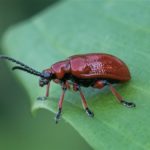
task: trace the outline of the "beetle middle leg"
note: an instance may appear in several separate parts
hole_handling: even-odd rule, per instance
[[[81,98],[83,107],[88,115],[88,116],[93,117],[94,117],[94,113],[90,110],[86,101],[84,94],[83,94],[81,89],[79,85],[75,84],[73,84],[73,87],[74,91],[79,91]]]

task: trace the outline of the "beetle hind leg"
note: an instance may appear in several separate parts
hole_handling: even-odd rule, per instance
[[[112,85],[108,83],[109,86],[112,93],[117,99],[121,104],[129,108],[137,107],[136,106],[134,103],[125,101],[125,99],[124,101],[121,95],[120,95]]]

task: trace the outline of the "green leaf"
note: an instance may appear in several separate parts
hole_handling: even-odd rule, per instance
[[[58,3],[54,7],[49,8],[32,18],[10,29],[5,35],[3,42],[3,49],[6,54],[23,62],[38,70],[42,70],[49,67],[54,63],[60,60],[66,59],[70,55],[85,53],[98,52],[109,53],[115,55],[124,61],[128,65],[133,78],[129,83],[115,86],[125,99],[133,100],[138,106],[134,109],[129,109],[124,107],[117,103],[108,88],[100,91],[90,88],[84,90],[90,108],[94,111],[95,115],[93,119],[88,117],[83,110],[80,101],[79,93],[67,92],[63,109],[63,118],[74,127],[85,140],[96,150],[115,150],[119,149],[124,150],[146,150],[150,149],[150,117],[149,119],[150,111],[150,95],[149,91],[150,79],[149,81],[150,73],[149,69],[150,55],[149,56],[150,48],[150,14],[150,1],[144,0],[146,1],[134,0],[130,1],[118,0],[92,0],[85,1],[63,1]],[[15,74],[17,74],[30,96],[33,110],[44,108],[53,112],[57,112],[57,105],[59,97],[61,93],[61,89],[57,84],[52,84],[51,87],[49,100],[45,101],[37,101],[36,97],[41,96],[45,94],[45,88],[38,87],[38,81],[36,77],[22,72],[16,71]]]

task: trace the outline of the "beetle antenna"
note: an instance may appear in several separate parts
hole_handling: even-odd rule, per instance
[[[14,69],[12,70],[18,69],[26,71],[29,73],[39,76],[43,76],[42,75],[41,73],[26,65],[21,62],[14,59],[13,58],[1,55],[0,58],[1,59],[5,59],[13,62],[22,66],[24,67],[19,67],[19,66],[11,68]]]
[[[41,73],[33,70],[28,70],[30,69],[19,66],[15,66],[11,68],[13,69],[11,70],[16,70],[16,69],[28,72],[29,73],[37,76],[44,77]]]
[[[30,67],[26,65],[21,62],[14,59],[10,57],[4,56],[2,56],[4,55],[0,56],[0,59],[5,59],[13,62],[22,66],[27,67],[25,68],[30,68]]]

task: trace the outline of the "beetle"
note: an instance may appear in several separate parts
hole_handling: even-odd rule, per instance
[[[129,70],[126,64],[121,60],[115,56],[109,54],[101,53],[90,53],[88,54],[74,55],[64,60],[54,63],[51,67],[40,72],[26,65],[21,62],[14,59],[10,57],[4,56],[0,56],[0,59],[5,59],[13,62],[19,65],[13,67],[12,70],[21,70],[40,77],[39,84],[39,86],[43,87],[43,86],[47,85],[46,96],[43,98],[45,99],[49,96],[49,92],[50,84],[51,80],[52,80],[56,83],[61,85],[62,89],[62,93],[58,104],[58,111],[56,115],[56,122],[57,124],[59,120],[61,115],[62,110],[62,106],[66,90],[70,89],[71,84],[72,85],[74,91],[79,91],[84,109],[89,116],[93,118],[94,114],[89,108],[84,95],[81,89],[81,87],[91,87],[99,89],[101,89],[106,86],[110,86],[109,87],[112,93],[120,103],[130,108],[137,106],[134,103],[125,101],[112,85],[113,84],[123,83],[128,81],[132,78],[131,77]],[[43,99],[41,96],[39,99]]]

